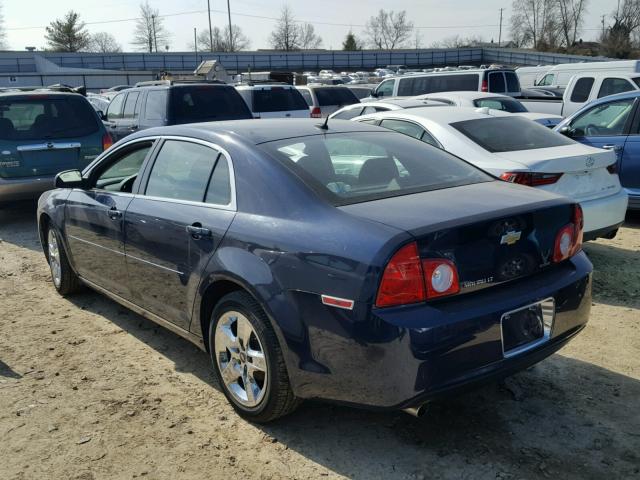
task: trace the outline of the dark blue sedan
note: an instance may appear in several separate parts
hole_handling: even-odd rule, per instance
[[[133,134],[111,148],[83,170],[59,173],[55,189],[40,197],[38,215],[40,236],[57,291],[66,296],[85,284],[188,339],[210,353],[215,373],[228,400],[242,416],[263,423],[291,412],[301,399],[316,398],[372,408],[405,409],[418,415],[428,401],[471,385],[518,371],[551,355],[585,327],[591,304],[591,264],[581,250],[583,221],[580,207],[569,200],[538,190],[500,181],[456,157],[405,135],[365,124],[335,120],[323,127],[314,119],[222,122],[159,128]]]

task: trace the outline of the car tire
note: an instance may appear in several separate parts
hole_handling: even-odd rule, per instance
[[[215,307],[211,318],[208,335],[210,356],[216,378],[224,394],[233,407],[242,417],[257,423],[267,423],[292,412],[301,402],[293,394],[280,345],[267,316],[252,296],[243,291],[237,291],[224,296]]]
[[[78,292],[81,288],[80,280],[73,270],[70,265],[63,246],[62,246],[59,235],[53,227],[49,227],[46,232],[47,250],[47,258],[50,268],[53,284],[60,295],[65,296]]]

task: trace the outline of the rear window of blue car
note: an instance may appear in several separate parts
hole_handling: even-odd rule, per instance
[[[260,146],[289,168],[314,190],[335,205],[342,205],[482,182],[493,181],[492,177],[455,156],[418,140],[396,133],[382,132],[355,132],[301,137],[265,143]]]
[[[59,96],[31,95],[29,96],[0,98],[0,139],[17,141],[26,140],[53,139],[80,137],[90,135],[97,132],[100,127],[98,119],[93,109],[86,99],[78,95]]]

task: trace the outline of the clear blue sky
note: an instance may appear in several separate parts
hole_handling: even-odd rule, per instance
[[[419,29],[422,46],[427,48],[434,42],[457,34],[463,36],[477,35],[488,41],[498,38],[499,8],[505,8],[504,17],[503,40],[509,37],[508,24],[511,2],[498,0],[459,0],[455,1],[433,0],[290,0],[289,4],[297,19],[313,23],[323,40],[323,48],[341,48],[341,42],[351,26],[356,35],[361,34],[367,19],[381,8],[407,11],[409,17],[418,27],[431,27]],[[1,0],[8,43],[12,49],[21,50],[26,46],[34,46],[39,49],[45,45],[44,26],[70,9],[77,11],[86,23],[134,18],[138,16],[140,2],[136,0]],[[170,51],[184,51],[192,41],[194,27],[204,30],[207,26],[206,14],[196,12],[207,10],[207,0],[149,0],[150,4],[159,10],[161,15],[194,12],[165,17],[164,22],[171,34]],[[274,20],[247,16],[277,17],[283,4],[282,0],[231,0],[232,22],[240,26],[250,39],[252,49],[269,48],[268,37],[275,24]],[[585,41],[597,39],[601,26],[601,15],[610,13],[614,6],[614,0],[590,0],[582,37]],[[127,51],[132,50],[130,42],[134,25],[133,21],[86,25],[91,32],[105,31],[113,34]],[[225,0],[211,0],[212,24],[223,27],[227,21]]]

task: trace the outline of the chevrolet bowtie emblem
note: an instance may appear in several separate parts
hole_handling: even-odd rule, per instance
[[[510,231],[506,233],[501,237],[500,245],[501,244],[512,245],[516,243],[521,237],[521,231]]]

